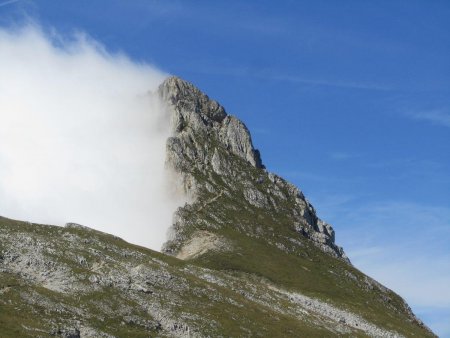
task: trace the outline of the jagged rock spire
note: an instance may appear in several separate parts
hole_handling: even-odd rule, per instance
[[[234,154],[246,160],[255,167],[262,168],[262,164],[259,151],[254,148],[250,134],[245,124],[233,116],[227,114],[222,106],[214,100],[211,99],[192,84],[177,77],[170,77],[163,82],[159,88],[159,93],[162,99],[173,107],[172,124],[174,133],[182,133],[187,126],[196,133],[207,134],[212,131],[217,133],[219,141]]]
[[[175,218],[173,237],[165,246],[165,252],[176,253],[183,249],[199,227],[200,223],[206,224],[206,228],[217,228],[231,222],[240,223],[241,219],[230,220],[235,216],[232,212],[226,217],[213,208],[209,211],[215,222],[207,222],[203,219],[194,222],[195,214],[187,216],[183,211],[199,209],[203,210],[213,202],[217,204],[224,198],[232,198],[236,209],[241,208],[258,217],[265,215],[272,218],[275,223],[286,223],[293,239],[299,236],[306,237],[327,253],[348,260],[342,249],[335,244],[335,235],[332,227],[318,218],[314,209],[298,188],[276,175],[267,172],[262,165],[259,152],[253,147],[250,132],[240,120],[226,113],[224,108],[218,103],[211,99],[192,84],[176,77],[170,77],[158,88],[159,96],[169,105],[174,135],[167,140],[167,164],[182,176],[184,190],[197,202],[179,210]],[[274,236],[271,226],[260,228],[261,236]],[[250,224],[242,231],[248,234],[253,231],[257,224]]]

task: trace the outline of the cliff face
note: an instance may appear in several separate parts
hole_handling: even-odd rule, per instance
[[[167,143],[167,166],[182,178],[183,188],[192,201],[176,211],[170,239],[163,247],[163,252],[215,270],[223,270],[259,276],[285,288],[314,294],[319,298],[354,310],[361,315],[386,308],[397,316],[403,316],[406,321],[423,327],[403,300],[385,287],[353,268],[342,248],[336,245],[334,229],[318,217],[314,208],[299,189],[279,176],[267,171],[262,163],[259,151],[254,148],[249,130],[239,119],[226,113],[224,108],[191,84],[176,77],[170,77],[159,88],[159,95],[168,106],[174,133]],[[388,318],[377,322],[380,326],[392,327]]]
[[[349,262],[342,249],[335,244],[333,228],[318,218],[314,209],[297,188],[280,177],[265,170],[258,151],[254,149],[249,132],[243,123],[226,113],[223,107],[183,80],[174,77],[168,79],[161,85],[157,94],[167,104],[173,127],[173,136],[167,140],[167,168],[177,174],[190,201],[175,213],[171,236],[160,253],[130,244],[116,237],[75,224],[60,227],[27,223],[0,217],[0,337],[154,337],[316,337],[339,336],[405,337],[434,337],[433,333],[416,318],[406,303],[396,294],[354,268]]]
[[[277,175],[267,172],[262,164],[259,151],[254,149],[249,131],[241,121],[225,112],[224,108],[215,101],[210,99],[191,84],[173,76],[165,81],[159,88],[160,97],[169,105],[174,135],[167,141],[167,165],[182,176],[185,191],[195,201],[188,206],[178,211],[174,227],[173,238],[164,246],[164,252],[174,254],[182,250],[195,230],[202,229],[206,231],[229,227],[234,228],[244,235],[267,239],[268,245],[285,246],[285,250],[294,250],[301,246],[300,237],[309,239],[322,250],[331,255],[348,261],[344,251],[335,244],[334,230],[331,226],[318,218],[314,209],[300,190]],[[287,227],[281,232],[274,231],[273,227],[258,226],[257,222],[244,223],[238,219],[231,222],[230,213],[236,210],[246,211],[256,219],[264,217],[270,219],[276,224],[280,218]],[[194,220],[195,208],[202,210],[213,220],[209,221],[202,217]]]

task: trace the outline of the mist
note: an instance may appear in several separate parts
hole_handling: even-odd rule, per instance
[[[130,242],[159,250],[166,237],[166,232],[171,224],[173,213],[183,200],[172,193],[176,188],[164,168],[166,139],[169,135],[169,120],[165,107],[153,93],[167,75],[152,66],[134,61],[120,53],[110,54],[97,42],[82,34],[66,37],[53,33],[45,33],[38,27],[30,25],[19,29],[0,29],[0,216],[38,223],[63,225],[67,222],[74,222],[116,235]]]

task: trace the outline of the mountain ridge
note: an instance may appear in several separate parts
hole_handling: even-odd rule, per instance
[[[432,337],[436,336],[416,317],[401,297],[352,266],[341,247],[336,245],[333,228],[318,218],[313,207],[298,188],[264,168],[259,152],[253,147],[250,132],[240,120],[226,113],[224,108],[190,83],[176,77],[169,77],[153,95],[158,95],[166,104],[173,132],[167,141],[166,166],[176,177],[189,201],[175,212],[170,236],[161,253],[125,242],[119,238],[73,223],[60,227],[22,222],[0,217],[0,337],[11,337],[160,337],[332,337],[337,336],[368,337]]]
[[[244,192],[247,201],[259,207],[269,207],[271,203],[277,209],[275,198],[282,197],[294,199],[299,210],[293,223],[303,223],[296,225],[296,230],[301,234],[309,238],[325,251],[333,252],[336,256],[349,261],[342,248],[336,245],[334,231],[330,225],[318,218],[314,208],[299,189],[275,174],[267,172],[261,160],[260,152],[254,148],[249,130],[242,121],[233,116],[226,113],[224,108],[204,94],[197,88],[191,84],[177,77],[169,77],[158,89],[161,98],[171,106],[171,123],[173,127],[173,136],[169,138],[167,145],[167,165],[182,175],[184,187],[188,195],[195,196],[197,187],[195,176],[190,174],[194,166],[199,171],[211,170],[222,177],[231,172],[230,165],[224,161],[216,147],[209,159],[207,152],[203,152],[204,142],[195,142],[196,138],[214,138],[217,146],[245,160],[257,169],[261,170],[257,181],[261,184],[264,178],[271,187],[265,187],[273,197],[271,201],[264,201],[264,193],[253,184],[247,182],[249,186]],[[282,196],[282,190],[287,190],[289,196]],[[166,253],[170,252],[168,243],[164,249]],[[207,179],[204,184],[211,184]]]

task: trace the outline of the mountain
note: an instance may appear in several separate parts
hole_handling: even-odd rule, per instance
[[[310,337],[357,336],[388,337],[431,337],[435,336],[413,313],[401,297],[353,267],[341,247],[336,246],[333,227],[317,217],[315,210],[299,189],[282,178],[267,171],[262,163],[260,154],[253,146],[250,133],[244,124],[190,83],[172,76],[162,84],[157,93],[167,105],[173,131],[167,142],[167,169],[175,174],[189,202],[175,212],[169,238],[161,253],[128,243],[114,236],[72,223],[62,227],[35,224],[0,218],[0,337],[7,337],[190,337]]]

